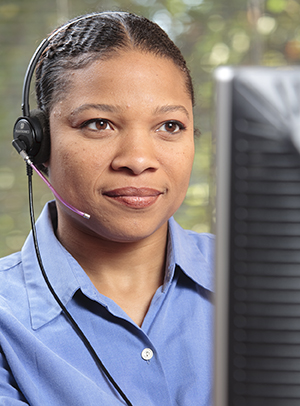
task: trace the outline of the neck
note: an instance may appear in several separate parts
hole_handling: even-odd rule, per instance
[[[60,241],[79,263],[85,271],[99,292],[115,301],[140,326],[148,309],[152,298],[158,288],[163,282],[166,256],[167,236],[167,222],[153,234],[139,241],[129,242],[124,243],[120,242],[110,241],[88,234],[83,235],[82,231],[72,229],[68,228],[64,229],[63,225],[58,222],[58,227],[57,234]]]
[[[117,242],[104,239],[72,229],[70,232],[66,232],[59,227],[57,233],[58,238],[62,244],[74,257],[88,274],[96,276],[108,270],[113,273],[122,274],[141,273],[145,267],[155,269],[164,266],[167,237],[167,223],[153,234],[143,239],[132,242]]]

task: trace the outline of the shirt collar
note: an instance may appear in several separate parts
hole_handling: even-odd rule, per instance
[[[38,242],[44,267],[49,280],[62,303],[66,306],[77,290],[81,288],[86,295],[93,299],[98,298],[98,293],[85,272],[71,255],[60,243],[55,235],[52,222],[57,218],[55,202],[50,202],[44,208],[36,224]],[[173,279],[176,265],[180,267],[183,272],[197,283],[206,289],[213,291],[213,278],[212,271],[213,253],[211,249],[210,235],[203,235],[199,239],[199,234],[184,230],[171,217],[169,225],[168,252],[164,288]],[[22,259],[31,315],[32,329],[38,329],[53,319],[62,311],[49,290],[42,275],[35,253],[32,233],[30,233],[22,249]]]
[[[213,271],[214,255],[212,239],[215,238],[210,234],[199,234],[193,231],[185,230],[172,218],[169,221],[169,234],[167,262],[165,280],[165,285],[173,277],[176,265],[180,267],[183,272],[195,282],[204,288],[212,292],[214,289],[214,280]]]

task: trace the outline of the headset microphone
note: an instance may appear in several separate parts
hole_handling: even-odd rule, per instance
[[[80,216],[86,219],[90,219],[90,215],[81,211],[77,209],[69,203],[64,200],[53,187],[44,175],[38,169],[33,163],[30,159],[26,152],[26,149],[25,142],[19,139],[15,139],[11,142],[17,151],[28,165],[34,169],[35,171],[46,184],[50,189],[57,199],[72,211],[74,212]]]
[[[38,169],[33,163],[29,157],[26,151],[26,146],[25,142],[20,139],[13,139],[12,144],[27,164],[35,170],[35,171],[46,184],[58,200],[72,211],[79,215],[80,216],[86,219],[90,219],[90,215],[81,211],[77,209],[60,196],[58,193],[44,175]]]

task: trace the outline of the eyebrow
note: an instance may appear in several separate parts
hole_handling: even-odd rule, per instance
[[[187,109],[184,106],[180,105],[165,105],[160,107],[159,107],[155,109],[155,114],[161,114],[171,112],[181,111],[186,114],[189,119],[189,114]]]
[[[114,113],[119,111],[121,107],[105,104],[84,104],[76,108],[71,112],[71,116],[73,116],[82,112],[86,110],[93,109],[94,109],[106,112],[110,112]]]

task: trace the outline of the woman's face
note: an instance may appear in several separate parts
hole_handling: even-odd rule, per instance
[[[61,101],[56,103],[50,114],[51,144],[51,156],[49,162],[49,174],[51,182],[61,196],[78,209],[90,214],[90,219],[86,220],[71,212],[58,202],[59,225],[107,240],[125,242],[136,241],[149,236],[167,226],[167,221],[181,205],[188,187],[194,153],[192,101],[186,89],[184,75],[174,63],[168,59],[135,51],[125,51],[106,60],[94,62],[86,68],[70,72],[70,87]]]

